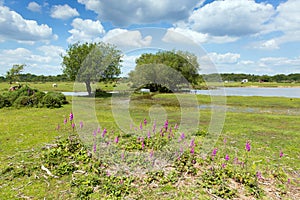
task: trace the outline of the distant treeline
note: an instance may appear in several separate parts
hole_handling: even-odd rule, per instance
[[[26,74],[22,74],[18,75],[18,81],[21,82],[58,82],[69,81],[69,79],[64,75],[55,75],[57,76],[49,75],[48,76],[42,75],[36,75],[28,73]],[[0,76],[0,82],[10,82],[4,77]]]
[[[300,73],[290,74],[287,75],[283,74],[279,74],[271,76],[269,75],[264,75],[244,74],[225,73],[221,74],[206,74],[200,75],[200,78],[209,81],[219,82],[223,81],[236,82],[240,82],[244,79],[248,79],[249,82],[300,82]],[[26,74],[21,74],[18,76],[19,82],[60,82],[69,81],[68,77],[65,75],[57,75],[55,76],[51,75],[45,76],[47,75],[36,75],[28,73]],[[4,77],[0,76],[0,82],[8,82],[8,80]]]
[[[229,82],[240,82],[244,79],[248,79],[249,82],[300,82],[300,75],[299,73],[295,74],[287,74],[289,75],[282,74],[272,75],[274,76],[267,75],[263,75],[243,74],[225,73],[223,74],[209,74],[201,75],[204,80],[214,82],[228,81]]]

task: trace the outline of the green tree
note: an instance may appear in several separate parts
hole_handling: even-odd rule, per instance
[[[26,65],[24,64],[16,64],[8,71],[7,71],[6,75],[6,79],[9,80],[10,84],[14,81],[20,81],[19,78],[20,75]]]
[[[147,54],[142,54],[136,61],[137,66],[141,65],[150,64],[163,64],[174,69],[182,74],[181,82],[185,82],[187,80],[190,83],[196,84],[199,75],[198,72],[200,69],[199,63],[197,61],[197,56],[189,52],[185,51],[176,51],[172,50],[174,51],[160,51],[155,54],[145,53]]]
[[[152,91],[160,91],[164,88],[167,88],[169,90],[176,90],[179,84],[183,84],[182,79],[182,75],[177,71],[163,64],[158,63],[160,64],[151,64],[137,65],[134,71],[131,71],[129,74],[131,81],[137,86],[143,86],[147,85]],[[189,82],[185,81],[186,85]]]
[[[92,93],[91,86],[91,82],[96,81],[101,81],[113,78],[117,76],[121,73],[120,66],[122,55],[120,50],[116,49],[116,47],[102,42],[97,43],[82,43],[84,44],[77,43],[70,45],[67,50],[66,55],[62,56],[63,60],[62,64],[63,68],[63,73],[71,80],[75,80],[84,82],[86,84],[86,88],[89,95]]]

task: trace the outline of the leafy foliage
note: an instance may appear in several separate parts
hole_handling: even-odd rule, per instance
[[[20,81],[19,77],[21,73],[26,65],[24,64],[15,64],[17,65],[13,65],[13,66],[8,72],[7,70],[6,79],[10,81],[11,84],[13,80],[14,81]]]
[[[140,56],[136,61],[136,65],[135,70],[129,73],[130,80],[132,81],[135,86],[140,87],[149,84],[152,88],[159,87],[165,87],[171,90],[175,90],[181,85],[186,85],[197,82],[199,66],[196,56],[188,52],[176,51],[160,51],[155,54],[147,53]],[[160,89],[155,89],[158,91]]]
[[[116,49],[116,47],[102,42],[97,43],[87,43],[79,44],[81,43],[76,43],[70,46],[67,50],[67,54],[63,58],[63,63],[62,61],[63,69],[63,73],[71,80],[83,81],[86,85],[87,91],[90,96],[92,92],[90,84],[94,81],[99,81],[103,80],[112,79],[117,76],[121,73],[120,67],[121,57],[121,51]]]
[[[41,107],[54,108],[58,108],[62,106],[63,105],[68,103],[65,96],[62,93],[54,92],[45,93],[37,90],[38,89],[33,89],[26,85],[27,86],[22,86],[18,89],[14,91],[9,91],[5,92],[0,95],[0,108],[13,106],[18,108],[25,107]]]

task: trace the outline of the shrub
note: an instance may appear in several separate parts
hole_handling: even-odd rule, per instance
[[[111,95],[112,94],[108,93],[105,91],[98,88],[95,90],[95,97],[110,97]]]
[[[7,97],[3,95],[0,95],[0,108],[7,107],[11,106],[11,104]]]
[[[42,102],[43,106],[47,107],[48,108],[57,108],[61,107],[62,104],[59,98],[54,93],[50,92],[48,93],[43,97]]]
[[[24,107],[26,106],[31,107],[33,105],[31,100],[30,97],[26,96],[20,96],[14,101],[13,105],[16,107]]]
[[[62,106],[60,105],[66,104],[68,103],[65,96],[61,93],[55,92],[50,92],[46,94],[43,92],[31,88],[26,85],[27,86],[20,86],[20,88],[14,91],[4,92],[0,95],[0,108],[14,106],[18,108],[23,107],[40,107],[57,108]]]
[[[43,98],[46,94],[43,92],[37,91],[39,92],[34,93],[31,97],[31,99],[33,103],[34,106],[37,107],[43,107],[42,100]]]

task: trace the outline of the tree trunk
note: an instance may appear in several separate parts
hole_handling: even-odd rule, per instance
[[[91,96],[92,93],[91,89],[92,91],[89,79],[88,81],[85,81],[86,87],[88,94],[88,96]]]

